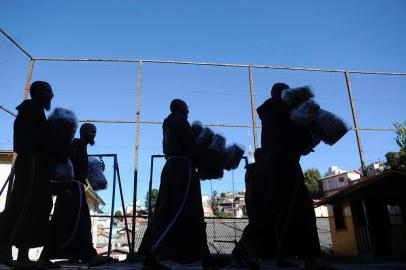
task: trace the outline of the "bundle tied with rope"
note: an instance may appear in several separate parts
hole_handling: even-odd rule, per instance
[[[67,109],[61,108],[55,108],[51,115],[47,118],[52,144],[52,150],[54,158],[56,163],[54,167],[54,180],[58,182],[64,182],[69,181],[74,179],[73,167],[72,163],[68,157],[69,150],[77,129],[78,123],[76,116],[73,111]]]
[[[314,99],[314,93],[308,86],[293,88],[284,90],[282,94],[282,99],[288,107],[290,111],[290,119],[293,125],[302,128],[309,128],[309,137],[311,138],[311,142],[308,148],[309,151],[316,147],[321,141],[328,145],[332,146],[337,142],[350,130],[350,126],[342,119],[338,116],[326,110],[320,108],[319,104]]]
[[[210,128],[204,127],[200,121],[196,121],[192,123],[192,129],[194,133],[196,143],[203,157],[202,160],[198,166],[199,177],[203,180],[223,178],[224,170],[232,170],[238,167],[244,152],[244,148],[237,144],[226,145],[226,139],[223,135],[216,133],[212,130]]]
[[[91,187],[95,191],[103,190],[107,188],[107,180],[104,174],[105,166],[103,160],[95,158],[96,157],[89,157],[88,160],[88,165],[87,178]]]

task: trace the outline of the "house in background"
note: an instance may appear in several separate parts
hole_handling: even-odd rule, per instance
[[[0,212],[3,211],[5,206],[8,188],[8,184],[6,184],[6,180],[7,180],[10,174],[13,160],[13,152],[11,151],[0,151],[0,190],[3,189],[3,191],[0,196]]]
[[[365,180],[349,186],[322,200],[320,204],[328,204],[330,226],[333,245],[334,250],[337,255],[352,256],[364,255],[376,257],[391,256],[402,257],[406,257],[406,172],[394,171],[386,171],[383,173],[369,177]]]
[[[336,193],[342,189],[355,184],[361,179],[361,174],[360,172],[356,170],[351,170],[353,171],[348,171],[340,172],[336,174],[332,174],[324,177],[319,180],[321,183],[323,190],[324,194],[324,198],[332,195]]]

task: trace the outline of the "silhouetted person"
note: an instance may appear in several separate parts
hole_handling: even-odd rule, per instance
[[[73,141],[65,159],[61,162],[66,162],[68,156],[72,163],[74,174],[74,180],[60,183],[55,183],[57,191],[59,190],[55,204],[54,213],[51,222],[49,239],[41,254],[41,260],[49,262],[49,259],[70,259],[79,260],[92,266],[103,264],[107,262],[109,258],[98,255],[93,246],[91,228],[91,220],[85,192],[86,180],[88,165],[87,144],[94,145],[97,130],[94,124],[86,123],[80,127],[80,138]],[[64,147],[61,147],[62,154]]]
[[[163,151],[167,160],[162,171],[159,192],[153,217],[145,233],[139,250],[140,254],[146,256],[143,263],[145,269],[169,269],[157,261],[155,255],[182,263],[186,263],[201,260],[205,269],[216,266],[220,262],[211,257],[207,244],[206,229],[201,199],[200,181],[196,171],[200,156],[191,127],[187,119],[189,110],[185,102],[176,98],[170,105],[171,114],[163,121]]]
[[[0,256],[1,262],[11,265],[12,261],[11,252],[11,246],[14,245],[19,249],[18,253],[17,266],[20,267],[31,265],[31,269],[36,268],[28,257],[28,252],[30,248],[39,247],[44,245],[47,237],[49,216],[52,206],[52,199],[49,186],[50,172],[47,143],[48,131],[46,117],[44,111],[50,109],[53,94],[51,86],[47,82],[39,81],[31,83],[30,90],[31,99],[25,100],[17,107],[18,113],[14,123],[14,151],[18,154],[14,165],[15,177],[13,186],[9,200],[4,210],[0,215]]]
[[[276,196],[275,184],[269,176],[269,170],[270,166],[269,161],[262,148],[257,148],[254,153],[255,158],[255,162],[248,164],[246,168],[245,181],[246,190],[245,195],[245,199],[248,218],[248,224],[244,229],[241,237],[232,252],[232,256],[233,262],[239,265],[246,265],[253,269],[259,269],[258,258],[270,258],[269,253],[274,254],[269,247],[269,242],[275,242],[273,227],[274,225],[272,217],[275,215],[273,201],[270,199]]]
[[[282,92],[290,87],[283,83],[277,83],[272,87],[271,98],[265,101],[257,110],[262,123],[261,145],[269,163],[267,174],[271,183],[270,198],[269,204],[271,208],[269,221],[274,228],[275,235],[269,237],[269,250],[274,253],[279,265],[290,264],[284,259],[288,256],[298,256],[305,259],[305,269],[329,269],[327,265],[317,259],[321,254],[312,199],[304,183],[304,176],[299,162],[301,155],[308,154],[308,147],[311,143],[310,133],[308,129],[298,128],[291,123],[289,116],[289,109],[281,98]]]

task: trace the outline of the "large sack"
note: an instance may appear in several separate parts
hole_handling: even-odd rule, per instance
[[[67,109],[61,108],[55,108],[54,110],[48,118],[48,122],[52,136],[58,141],[62,141],[66,143],[70,143],[72,142],[77,129],[78,123],[76,116],[73,111]]]
[[[55,169],[54,181],[63,182],[70,181],[74,179],[74,174],[73,167],[72,163],[70,159],[69,160],[68,158],[66,163],[60,163],[56,164]]]
[[[235,169],[238,167],[242,157],[244,153],[244,151],[243,147],[238,145],[239,144],[232,144],[225,149],[224,154],[224,158],[223,165],[224,169],[228,170]]]
[[[319,138],[325,143],[329,145],[333,145],[343,137],[347,133],[350,128],[348,124],[343,120],[339,117],[328,111],[320,109],[319,115],[312,126],[313,131],[315,135]]]
[[[89,161],[88,165],[87,178],[93,190],[98,191],[98,190],[102,190],[107,188],[107,180],[103,172],[104,170],[104,166],[103,162],[98,159],[94,157],[89,157],[88,160]]]
[[[290,117],[291,121],[294,125],[298,127],[305,128],[309,127],[316,119],[318,115],[320,110],[320,106],[314,101],[311,99],[305,101],[291,109],[290,113]]]
[[[196,144],[200,147],[208,147],[210,144],[214,135],[214,132],[210,129],[206,127],[200,133],[196,139]]]
[[[314,97],[314,95],[311,89],[307,86],[303,86],[303,87],[292,88],[284,90],[282,93],[282,99],[288,107],[292,108],[307,100],[308,100],[313,97]]]
[[[191,126],[194,134],[196,138],[197,137],[198,137],[203,130],[204,129],[203,124],[199,121],[194,121]]]
[[[226,140],[225,137],[219,134],[215,134],[213,137],[209,146],[209,149],[211,149],[218,152],[223,152],[225,149]]]

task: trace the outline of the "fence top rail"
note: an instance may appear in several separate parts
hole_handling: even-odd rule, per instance
[[[32,60],[33,60],[33,57],[22,47],[9,35],[6,32],[0,28],[0,32],[12,43],[22,52]]]
[[[179,61],[169,60],[162,60],[140,59],[120,59],[98,58],[33,58],[33,60],[40,61],[66,61],[89,62],[117,62],[138,63],[142,62],[147,63],[170,64],[197,65],[209,66],[228,67],[248,67],[252,66],[253,68],[264,69],[286,70],[301,71],[321,72],[334,73],[350,73],[355,74],[378,75],[395,75],[406,76],[406,72],[397,72],[375,71],[358,70],[338,69],[309,68],[303,67],[276,66],[271,65],[237,64],[218,63],[210,62]]]
[[[4,36],[11,42],[21,51],[32,60],[45,61],[78,61],[101,62],[133,62],[137,63],[144,62],[154,63],[169,64],[178,64],[201,65],[213,66],[234,67],[248,67],[269,69],[290,70],[322,72],[345,73],[363,74],[378,75],[401,75],[406,76],[406,72],[390,72],[372,71],[358,70],[336,69],[309,68],[301,67],[276,66],[268,65],[239,64],[228,64],[224,63],[204,62],[184,61],[162,60],[140,59],[124,59],[102,58],[48,58],[44,57],[40,58],[33,57],[30,53],[17,43],[7,32],[0,28],[0,33]]]

